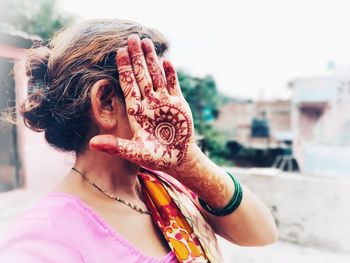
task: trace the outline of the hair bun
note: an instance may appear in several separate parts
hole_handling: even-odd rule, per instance
[[[49,80],[48,64],[50,56],[51,51],[49,47],[45,46],[41,46],[36,48],[32,48],[27,54],[26,59],[26,74],[30,77],[29,82],[29,86],[34,86],[38,87],[43,86],[48,86],[50,81]]]
[[[51,110],[51,106],[48,102],[44,93],[42,90],[37,90],[28,96],[25,102],[21,104],[20,111],[21,115],[23,116],[25,125],[35,131],[44,131],[52,120],[54,118],[53,113]]]
[[[47,100],[47,93],[49,90],[50,80],[48,66],[51,51],[49,47],[45,46],[31,48],[27,54],[25,62],[26,73],[29,78],[28,87],[28,97],[25,102],[21,105],[20,110],[21,115],[24,117],[24,121],[26,125],[33,130],[38,131],[42,131],[46,129],[53,117],[49,100]]]

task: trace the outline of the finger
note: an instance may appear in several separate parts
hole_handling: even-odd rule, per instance
[[[176,71],[174,67],[170,61],[168,60],[164,60],[163,65],[165,73],[167,84],[167,88],[170,95],[177,96],[182,96],[182,94],[180,86],[178,80]]]
[[[130,123],[133,131],[137,124],[137,120],[133,117],[140,114],[142,110],[141,95],[140,91],[136,83],[134,74],[132,68],[130,58],[128,52],[126,48],[122,48],[118,50],[116,60],[117,66],[119,73],[119,81],[124,94],[127,111]]]
[[[136,80],[141,92],[143,98],[147,98],[154,97],[154,92],[152,82],[152,80],[148,71],[147,64],[141,47],[141,43],[140,39],[137,35],[133,34],[128,39],[128,50],[131,58],[132,64],[133,69]]]
[[[144,148],[144,145],[142,141],[135,141],[119,138],[112,135],[99,135],[92,138],[89,143],[91,149],[99,151],[108,153],[112,155],[116,155],[120,157],[128,160],[135,163],[139,163],[142,159],[142,152]]]
[[[126,48],[121,48],[117,51],[116,62],[119,74],[119,81],[125,97],[126,101],[130,99],[141,99],[141,96],[140,91],[135,80],[134,72],[133,71],[130,58],[128,52]]]
[[[143,39],[141,42],[142,47],[146,60],[146,61],[148,68],[153,84],[154,90],[157,91],[166,91],[166,84],[165,79],[162,73],[161,67],[159,63],[158,58],[155,51],[154,46],[151,40],[149,39]]]

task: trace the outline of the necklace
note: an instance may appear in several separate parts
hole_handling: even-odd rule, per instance
[[[151,212],[138,207],[136,205],[132,204],[131,203],[113,195],[107,192],[101,188],[97,185],[90,179],[84,174],[78,170],[74,167],[71,168],[71,169],[79,174],[89,183],[101,192],[108,197],[121,203],[125,205],[142,214],[147,214],[151,215]]]

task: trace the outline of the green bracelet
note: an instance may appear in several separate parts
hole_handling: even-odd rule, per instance
[[[239,182],[231,173],[227,172],[230,176],[234,183],[235,187],[235,191],[233,196],[228,205],[221,209],[215,209],[210,207],[206,202],[199,198],[199,202],[204,209],[208,212],[216,216],[225,216],[235,211],[239,206],[242,200],[243,196],[243,190],[240,183]]]

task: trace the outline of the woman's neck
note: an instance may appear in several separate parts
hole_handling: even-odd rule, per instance
[[[88,149],[84,153],[77,155],[74,167],[86,177],[92,181],[103,190],[116,196],[131,199],[136,199],[141,197],[137,189],[139,188],[139,183],[137,179],[137,174],[140,168],[139,166],[129,162],[129,161],[104,153]],[[76,171],[71,171],[67,176],[65,181],[74,186],[82,188],[87,188],[87,191],[90,191],[92,186],[80,175]]]

